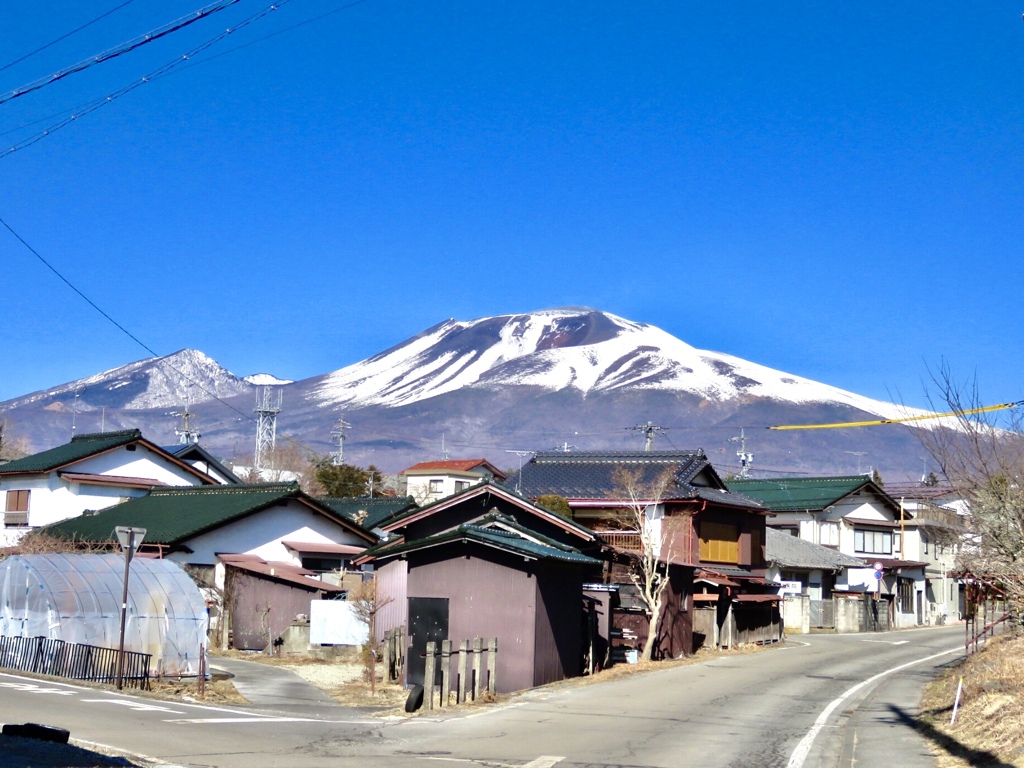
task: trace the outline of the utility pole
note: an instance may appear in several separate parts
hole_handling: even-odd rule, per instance
[[[519,457],[519,470],[516,477],[516,487],[515,489],[517,494],[521,493],[521,474],[523,463],[523,458],[531,455],[535,452],[531,451],[511,450],[506,449],[504,452],[514,454]]]
[[[652,452],[653,448],[654,437],[656,434],[666,430],[667,428],[653,424],[649,421],[644,425],[639,424],[633,427],[626,428],[627,430],[641,432],[644,434],[645,442],[645,452]]]
[[[341,466],[344,462],[344,442],[347,438],[345,431],[353,426],[343,419],[339,419],[335,426],[332,428],[331,435],[332,440],[336,442],[338,447],[337,451],[331,453],[332,466]]]
[[[867,452],[863,451],[845,451],[845,453],[857,456],[857,473],[858,475],[862,474],[861,469],[861,457],[867,455]]]
[[[730,442],[736,442],[740,443],[740,448],[736,454],[740,460],[740,467],[739,478],[746,478],[752,465],[754,456],[746,451],[746,442],[745,431],[742,427],[740,436],[728,438]]]
[[[181,427],[175,429],[175,434],[178,436],[179,444],[186,445],[199,443],[200,433],[192,428],[192,420],[195,415],[190,412],[190,404],[186,400],[184,410],[180,412],[171,412],[171,416],[181,417]]]

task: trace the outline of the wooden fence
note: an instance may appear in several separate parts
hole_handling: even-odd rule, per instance
[[[388,631],[384,634],[382,655],[385,661],[385,675],[387,682],[394,682],[401,681],[403,675],[405,660],[406,637],[403,626]]]
[[[456,653],[457,661],[456,685],[452,687],[452,642],[444,639],[440,645],[440,691],[434,691],[437,686],[436,675],[438,655],[437,642],[427,642],[423,707],[429,710],[435,709],[435,695],[439,693],[437,705],[441,707],[478,699],[485,690],[492,695],[495,691],[497,656],[497,638],[490,638],[485,649],[482,639],[478,637],[472,641],[462,640]],[[483,681],[486,670],[486,688]]]
[[[22,671],[71,679],[110,683],[116,682],[119,650],[66,642],[41,636],[32,638],[0,636],[0,668]],[[147,690],[150,686],[150,654],[124,651],[123,686]]]

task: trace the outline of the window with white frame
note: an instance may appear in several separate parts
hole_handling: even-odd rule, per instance
[[[860,529],[854,529],[854,547],[856,552],[868,554],[891,555],[893,551],[893,535],[891,531]]]
[[[820,544],[827,546],[839,546],[839,527],[838,523],[832,522],[823,522],[821,526]]]
[[[443,479],[429,479],[429,492],[433,494],[436,493],[443,493]]]

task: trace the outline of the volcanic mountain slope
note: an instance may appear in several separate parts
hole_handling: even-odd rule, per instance
[[[400,407],[471,387],[496,390],[525,386],[549,391],[574,390],[585,396],[630,391],[687,394],[720,403],[746,398],[765,398],[792,403],[834,403],[890,418],[907,414],[905,409],[719,353],[699,350],[657,328],[587,308],[567,308],[526,314],[491,317],[468,322],[446,321],[385,352],[327,375],[310,395],[324,405],[351,407],[375,406]]]
[[[465,321],[447,320],[376,356],[323,375],[283,385],[283,409],[278,419],[278,435],[321,453],[329,451],[331,427],[342,417],[352,425],[345,447],[347,460],[395,471],[419,460],[440,457],[443,448],[457,455],[487,456],[503,467],[519,461],[503,452],[573,445],[586,449],[636,449],[643,439],[629,427],[649,421],[668,427],[655,447],[703,449],[727,469],[735,464],[736,445],[730,442],[744,427],[756,465],[788,471],[850,473],[859,461],[907,475],[920,471],[921,447],[907,427],[796,433],[767,432],[770,424],[838,422],[875,417],[896,418],[918,413],[724,354],[700,350],[652,326],[588,308],[567,308]],[[79,431],[139,426],[156,441],[173,443],[176,420],[171,414],[189,402],[207,446],[223,457],[250,455],[256,429],[251,418],[255,385],[230,373],[198,351],[186,350],[167,357],[147,360],[0,404],[0,410],[38,450],[65,441],[73,418]]]

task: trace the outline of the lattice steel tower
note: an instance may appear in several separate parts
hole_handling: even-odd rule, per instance
[[[268,385],[260,387],[257,391],[256,406],[253,411],[257,416],[257,429],[254,467],[258,470],[266,469],[265,463],[268,455],[276,445],[276,419],[281,410],[282,400],[282,392],[280,388]]]

